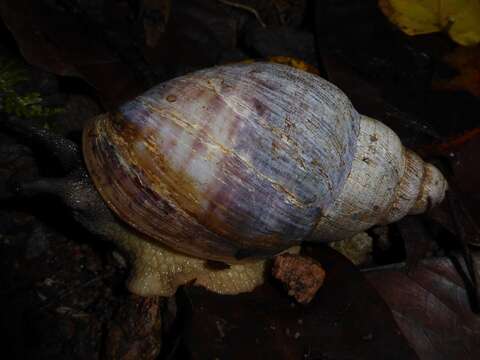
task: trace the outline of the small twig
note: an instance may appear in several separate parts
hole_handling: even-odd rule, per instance
[[[260,16],[257,10],[253,8],[243,4],[240,4],[226,0],[217,0],[220,2],[226,5],[248,11],[248,12],[252,13],[263,28],[267,27],[265,23]]]

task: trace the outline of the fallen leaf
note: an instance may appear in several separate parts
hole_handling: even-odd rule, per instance
[[[404,32],[409,35],[414,35],[427,34],[442,31],[446,31],[453,40],[458,43],[465,46],[475,45],[480,42],[480,1],[475,0],[379,0],[379,6],[383,13],[396,25]]]
[[[186,313],[181,349],[192,359],[218,358],[223,359],[366,359],[373,358],[406,359],[416,358],[415,354],[406,342],[393,321],[392,315],[383,301],[363,277],[359,270],[340,254],[324,245],[312,245],[305,249],[305,254],[320,262],[326,271],[325,282],[311,302],[307,305],[300,305],[290,297],[277,281],[270,279],[252,292],[234,296],[218,295],[199,287],[191,286],[184,288],[179,297],[189,309]]]
[[[467,222],[463,225],[470,243],[480,246],[480,234],[478,228],[478,224],[480,224],[480,194],[479,190],[480,178],[480,172],[478,168],[480,149],[480,128],[476,127],[465,132],[451,137],[440,143],[430,144],[417,148],[418,153],[423,157],[427,158],[438,157],[443,157],[448,159],[449,169],[452,173],[451,180],[454,190],[457,194],[466,214],[462,212],[462,216]],[[445,204],[428,212],[428,216],[444,226],[452,233],[456,233],[455,226],[452,220],[452,210]]]
[[[468,294],[463,281],[452,262],[447,257],[424,262],[413,271],[406,272],[402,270],[380,270],[369,272],[365,274],[369,281],[379,292],[391,309],[400,328],[421,359],[480,359],[480,316],[472,312]]]
[[[160,38],[165,31],[170,16],[171,0],[143,0],[143,22],[145,34],[145,41],[147,46],[152,47],[156,46]]]
[[[403,240],[406,254],[406,265],[407,269],[415,268],[421,260],[427,257],[434,247],[434,242],[432,238],[429,234],[420,217],[416,216],[407,216],[396,223],[396,228],[398,229]]]
[[[454,155],[451,162],[453,172],[460,198],[472,222],[465,230],[470,238],[472,243],[480,246],[478,227],[480,223],[480,194],[479,190],[480,178],[480,172],[478,166],[480,150],[480,136],[476,136],[462,146]]]
[[[459,135],[450,138],[443,142],[436,144],[430,144],[422,147],[418,149],[418,152],[423,155],[434,156],[442,155],[449,156],[455,152],[459,151],[464,145],[473,140],[480,138],[480,128],[474,128]]]
[[[59,75],[80,77],[94,87],[106,105],[114,106],[139,93],[145,87],[132,70],[107,44],[103,30],[82,23],[80,15],[74,16],[70,13],[61,12],[57,9],[48,6],[43,2],[28,0],[5,0],[0,3],[0,15],[6,26],[12,33],[22,54],[28,62],[41,68]]]
[[[460,47],[450,54],[445,57],[445,62],[456,70],[457,70],[457,74],[453,78],[446,80],[438,80],[433,83],[433,90],[450,90],[454,91],[463,90],[470,92],[474,96],[480,97],[480,46],[472,48],[462,48]]]

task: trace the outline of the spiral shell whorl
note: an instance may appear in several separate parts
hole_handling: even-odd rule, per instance
[[[448,188],[448,184],[441,172],[434,166],[428,163],[423,163],[425,164],[423,176],[419,194],[413,207],[410,209],[409,214],[417,214],[422,213],[442,202],[445,196],[445,193]]]
[[[313,235],[314,239],[329,241],[348,238],[376,224],[385,224],[397,221],[408,214],[419,214],[442,201],[447,187],[447,183],[440,171],[430,164],[426,163],[416,154],[410,150],[403,147],[399,138],[392,130],[380,122],[362,115],[360,125],[360,133],[357,144],[357,151],[353,159],[352,168],[342,191],[336,200],[319,221]]]
[[[323,79],[287,66],[261,63],[217,67],[196,72],[161,84],[122,106],[117,113],[101,115],[84,129],[84,151],[86,163],[96,187],[114,212],[122,219],[144,234],[178,251],[197,257],[231,262],[249,257],[269,257],[303,240],[313,229],[320,215],[336,199],[346,180],[351,167],[359,129],[359,116],[346,96],[337,88]]]

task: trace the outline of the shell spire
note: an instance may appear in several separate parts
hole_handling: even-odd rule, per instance
[[[360,122],[360,131],[351,171],[341,192],[336,200],[319,221],[314,232],[314,238],[321,240],[338,240],[348,238],[374,225],[394,222],[409,214],[419,214],[440,203],[443,199],[448,186],[447,182],[439,170],[431,164],[425,162],[416,154],[412,151],[403,147],[399,138],[390,128],[378,121],[362,115]]]

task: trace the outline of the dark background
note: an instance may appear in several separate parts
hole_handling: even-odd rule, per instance
[[[110,244],[99,241],[72,220],[68,210],[47,195],[23,200],[10,195],[9,180],[64,175],[56,162],[46,153],[4,129],[0,129],[0,259],[2,355],[5,359],[174,359],[181,358],[363,359],[376,358],[473,359],[479,356],[480,328],[475,300],[476,285],[464,262],[472,256],[476,262],[478,240],[475,226],[480,221],[479,163],[480,47],[463,48],[441,33],[410,37],[401,32],[381,13],[375,0],[262,0],[256,1],[188,0],[156,1],[124,0],[4,0],[0,6],[0,59],[13,62],[27,75],[15,88],[18,93],[38,92],[45,108],[61,108],[63,112],[49,117],[21,116],[17,120],[44,127],[78,142],[84,122],[94,115],[112,109],[158,83],[200,68],[247,60],[275,61],[271,58],[280,56],[303,61],[347,93],[358,111],[384,122],[398,133],[404,143],[441,168],[450,181],[458,207],[445,205],[436,211],[368,232],[375,242],[369,260],[359,269],[327,246],[310,245],[304,250],[323,264],[327,273],[326,283],[309,306],[296,305],[273,279],[252,293],[233,297],[216,295],[192,286],[183,288],[171,299],[135,297],[127,292],[123,283],[128,275],[128,263]],[[2,109],[2,116],[17,116]]]

